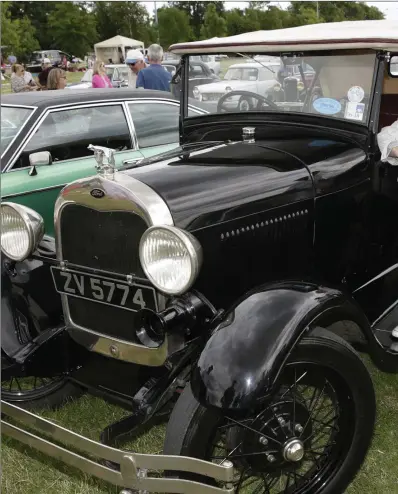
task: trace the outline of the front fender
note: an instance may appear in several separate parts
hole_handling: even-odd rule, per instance
[[[201,404],[229,410],[249,409],[258,397],[272,393],[274,385],[283,366],[296,344],[309,328],[322,316],[331,321],[347,318],[355,322],[369,334],[370,326],[362,311],[341,292],[334,288],[301,283],[287,283],[263,287],[247,295],[227,311],[223,321],[216,329],[208,341],[192,373],[191,384],[194,395]]]

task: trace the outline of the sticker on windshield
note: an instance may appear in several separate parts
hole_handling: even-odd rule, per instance
[[[341,110],[341,103],[338,101],[334,99],[328,98],[318,98],[313,102],[313,106],[316,111],[322,114],[329,115],[333,115],[339,113]]]
[[[365,105],[364,103],[349,102],[346,106],[345,111],[345,118],[355,120],[362,121],[364,117]]]
[[[347,93],[348,99],[351,102],[360,103],[363,99],[365,95],[365,93],[362,87],[358,86],[354,86],[349,89]]]

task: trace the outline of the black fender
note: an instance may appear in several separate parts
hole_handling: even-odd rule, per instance
[[[244,296],[228,310],[207,342],[192,373],[191,386],[195,397],[203,405],[234,411],[249,409],[259,396],[264,397],[272,393],[280,372],[289,356],[301,338],[320,320],[328,320],[330,324],[339,320],[350,320],[359,325],[368,341],[372,339],[372,331],[366,316],[356,303],[339,290],[317,285],[298,282],[264,286],[257,289]]]

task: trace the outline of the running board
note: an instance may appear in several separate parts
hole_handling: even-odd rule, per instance
[[[1,432],[10,437],[88,474],[120,487],[140,491],[182,494],[233,494],[234,488],[232,484],[234,476],[233,464],[229,461],[225,461],[220,465],[190,457],[152,454],[143,454],[125,451],[108,446],[92,440],[60,426],[35,414],[1,400],[2,426]],[[172,478],[159,477],[159,471],[168,471],[172,476],[172,471],[179,472],[186,472],[201,475],[220,482],[224,487],[218,487],[188,480]],[[51,441],[8,422],[5,416],[13,419],[28,427],[51,437]],[[120,471],[110,469],[99,462],[106,460],[120,465]],[[56,444],[53,440],[61,443],[92,457],[88,458]],[[96,456],[97,462],[91,458]]]

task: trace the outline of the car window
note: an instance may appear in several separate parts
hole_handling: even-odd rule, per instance
[[[85,107],[52,112],[48,114],[26,146],[14,168],[29,166],[29,155],[34,152],[46,150],[51,153],[53,161],[60,161],[88,156],[92,156],[92,151],[87,149],[89,144],[100,145],[117,150],[130,149],[131,145],[130,134],[123,109],[121,105],[110,105],[108,106]]]
[[[2,106],[1,111],[1,123],[0,146],[1,156],[8,146],[19,133],[23,125],[29,117],[33,112],[32,109],[13,107],[8,107]]]
[[[197,77],[204,76],[205,74],[202,66],[198,64],[190,64],[189,69],[189,75],[192,76]]]
[[[134,124],[139,146],[141,148],[170,144],[179,142],[179,104],[174,104],[161,102],[147,103],[149,102],[133,103],[129,104],[130,111]],[[195,116],[199,114],[196,111],[189,109],[189,116]]]
[[[273,66],[272,67],[266,68],[265,67],[261,69],[260,68],[259,80],[261,81],[276,80],[277,76],[277,68]]]

